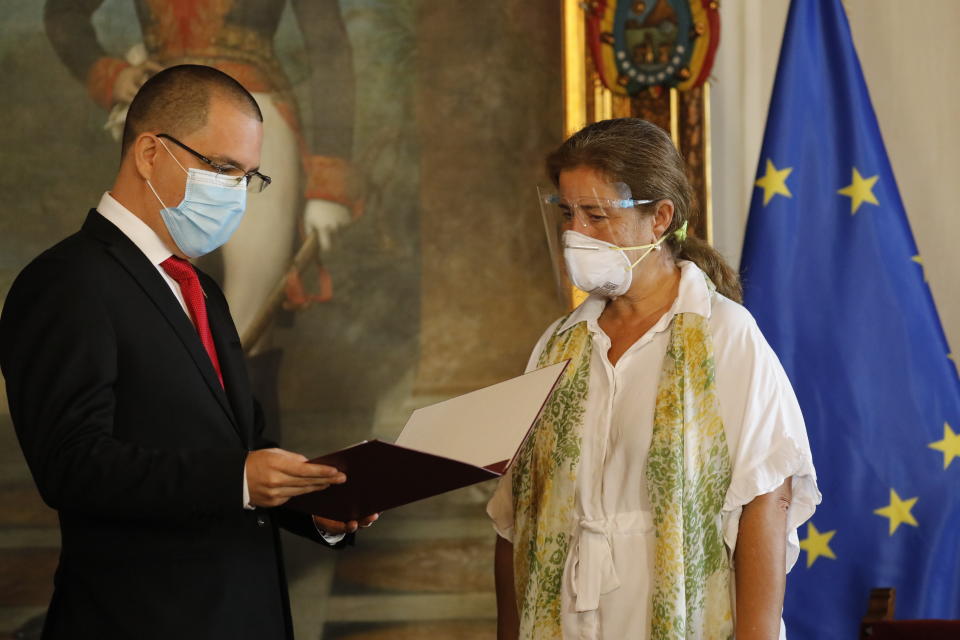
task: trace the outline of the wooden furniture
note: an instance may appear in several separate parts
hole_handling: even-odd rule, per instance
[[[866,614],[862,620],[860,628],[860,640],[960,640],[960,620],[894,620],[895,600],[895,588],[877,588],[871,590]]]

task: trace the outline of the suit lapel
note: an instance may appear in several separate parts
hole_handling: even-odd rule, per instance
[[[211,296],[207,301],[208,319],[216,348],[227,395],[243,439],[249,449],[253,438],[251,394],[240,340],[226,306],[218,303],[218,297]]]
[[[210,390],[226,414],[241,440],[246,442],[208,355],[201,342],[195,328],[168,285],[156,268],[130,239],[93,209],[83,227],[108,244],[107,250],[137,282],[168,322],[188,352],[201,373]]]

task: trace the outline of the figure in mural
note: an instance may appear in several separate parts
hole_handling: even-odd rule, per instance
[[[248,355],[258,394],[263,399],[270,423],[278,422],[275,384],[280,353],[269,349],[269,337],[263,332],[273,309],[266,308],[271,291],[287,276],[287,307],[302,307],[330,296],[329,277],[320,269],[321,292],[307,295],[290,263],[299,237],[303,239],[316,232],[321,248],[328,248],[333,231],[360,213],[361,201],[349,193],[350,159],[353,134],[354,88],[351,49],[337,0],[292,0],[291,5],[303,37],[311,75],[308,81],[311,103],[301,113],[290,82],[275,53],[274,38],[287,0],[134,0],[143,38],[143,54],[133,63],[105,52],[92,25],[92,16],[104,0],[47,0],[44,19],[48,36],[59,57],[77,79],[85,84],[92,99],[116,118],[145,79],[162,68],[185,63],[210,65],[232,76],[254,95],[264,116],[263,162],[276,176],[270,190],[250,203],[250,210],[228,246],[222,250],[224,290]],[[304,126],[303,115],[310,115],[309,126]]]

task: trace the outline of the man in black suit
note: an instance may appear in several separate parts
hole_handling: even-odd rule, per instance
[[[262,440],[263,419],[248,386],[241,346],[223,294],[213,280],[186,262],[224,243],[242,216],[246,196],[270,183],[258,170],[263,132],[261,115],[253,98],[229,76],[208,67],[185,65],[161,71],[143,86],[129,109],[118,179],[78,232],[42,254],[23,270],[11,288],[0,321],[0,365],[6,380],[11,415],[24,453],[43,500],[59,512],[63,546],[44,638],[137,638],[270,639],[292,637],[278,526],[335,547],[350,541],[338,538],[372,522],[376,516],[348,524],[313,518],[283,508],[287,499],[347,480],[335,468],[309,464],[303,456],[272,447]]]

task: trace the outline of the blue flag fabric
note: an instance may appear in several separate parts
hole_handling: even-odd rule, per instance
[[[840,0],[792,0],[751,205],[741,265],[746,304],[782,362],[794,386],[805,417],[823,501],[811,521],[798,530],[803,553],[788,578],[784,615],[790,640],[856,639],[871,588],[893,586],[897,591],[896,618],[960,618],[960,381],[941,327],[884,146]]]

